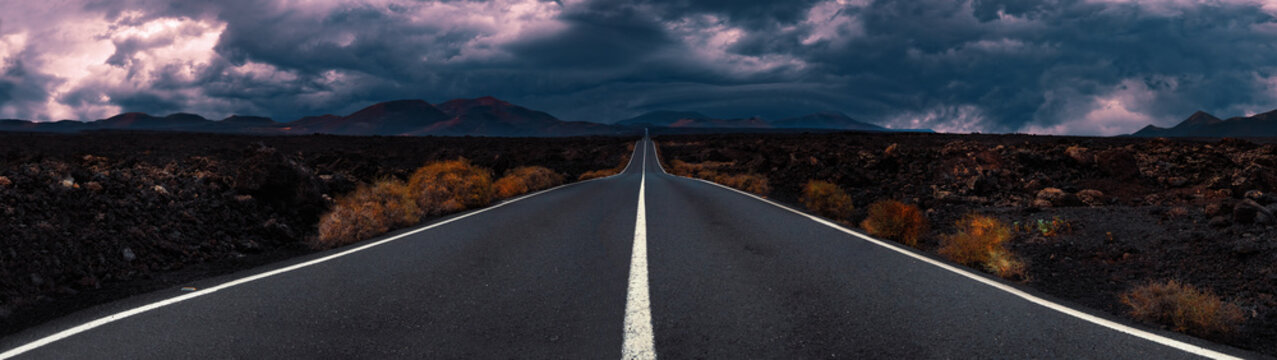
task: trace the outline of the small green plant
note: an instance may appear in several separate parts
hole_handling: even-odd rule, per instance
[[[1027,224],[1023,224],[1018,221],[1014,222],[1011,227],[1015,232],[1019,233],[1038,234],[1048,238],[1072,232],[1072,224],[1058,216],[1054,216],[1051,220],[1043,219],[1037,219]]]

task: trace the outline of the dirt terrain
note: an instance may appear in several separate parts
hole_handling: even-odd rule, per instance
[[[1277,146],[1233,139],[1195,140],[979,135],[837,133],[809,134],[668,135],[655,138],[667,169],[675,161],[709,165],[726,174],[755,174],[766,178],[770,198],[795,205],[809,179],[833,182],[850,194],[855,208],[840,222],[855,225],[865,218],[868,204],[888,198],[919,205],[932,225],[919,241],[918,248],[935,253],[942,235],[954,232],[955,222],[972,212],[993,216],[1014,227],[1014,236],[1007,247],[1026,263],[1025,275],[1012,280],[1060,298],[1115,314],[1127,315],[1132,308],[1121,302],[1121,295],[1136,286],[1155,281],[1174,280],[1208,290],[1241,308],[1244,320],[1234,331],[1207,337],[1220,342],[1273,355],[1277,354],[1277,229],[1277,167]]]
[[[544,166],[571,179],[590,171],[613,168],[624,161],[635,138],[598,137],[546,138],[262,136],[161,133],[93,133],[78,135],[0,133],[0,335],[91,305],[196,279],[234,271],[313,251],[303,244],[315,236],[319,217],[331,207],[334,199],[364,184],[390,177],[405,179],[426,162],[464,157],[499,176],[510,168],[527,165]]]

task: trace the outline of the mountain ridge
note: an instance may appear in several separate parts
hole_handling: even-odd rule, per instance
[[[1184,120],[1172,127],[1166,128],[1150,124],[1129,135],[1136,137],[1277,137],[1277,110],[1246,116],[1239,116],[1221,120],[1221,119],[1204,111],[1197,111]]]

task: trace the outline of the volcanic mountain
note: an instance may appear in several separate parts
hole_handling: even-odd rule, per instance
[[[798,117],[783,119],[770,123],[777,128],[820,129],[858,130],[861,131],[890,131],[880,126],[858,121],[840,112],[822,112]]]
[[[1131,135],[1141,137],[1277,137],[1277,110],[1246,117],[1235,117],[1224,120],[1202,111],[1198,111],[1182,122],[1171,128],[1165,128],[1149,125]]]
[[[321,133],[351,135],[428,135],[451,136],[562,136],[612,134],[626,131],[625,129],[601,124],[581,122],[564,122],[547,113],[524,108],[492,97],[482,97],[474,99],[454,99],[435,106],[421,100],[401,100],[375,104],[344,117],[331,115],[304,118],[288,124],[287,133]]]
[[[398,100],[375,104],[343,117],[330,115],[306,117],[287,124],[289,133],[317,133],[351,135],[406,135],[448,120],[449,116],[434,106],[423,100]]]
[[[616,122],[617,125],[633,126],[638,127],[670,127],[681,121],[689,120],[694,121],[711,119],[710,117],[697,112],[683,111],[658,110],[642,114],[636,117]]]
[[[805,129],[828,130],[878,131],[894,131],[879,126],[855,120],[839,112],[824,112],[773,121],[769,121],[756,117],[737,119],[719,119],[707,116],[697,112],[661,110],[645,113],[636,117],[617,122],[618,125],[654,127],[681,128],[717,128],[722,129],[729,128],[752,129]]]

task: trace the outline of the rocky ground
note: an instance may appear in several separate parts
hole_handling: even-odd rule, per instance
[[[880,199],[895,199],[920,205],[933,226],[918,244],[922,250],[935,251],[940,235],[953,232],[955,220],[971,212],[993,215],[1016,227],[1017,236],[1008,247],[1028,264],[1024,284],[1060,298],[1116,314],[1126,314],[1130,309],[1119,301],[1120,294],[1142,283],[1172,279],[1210,290],[1241,306],[1247,318],[1237,331],[1211,339],[1272,355],[1277,354],[1277,221],[1277,146],[1233,139],[1180,141],[1161,139],[1054,137],[1011,135],[878,134],[808,134],[670,135],[656,137],[663,162],[677,160],[691,163],[726,162],[723,172],[760,174],[768,178],[771,198],[796,205],[803,185],[810,179],[832,181],[852,195],[856,207],[847,222],[854,225],[864,218],[867,205]]]
[[[483,138],[284,136],[277,137],[158,133],[96,133],[76,135],[0,133],[0,335],[92,305],[201,278],[230,272],[309,252],[304,242],[315,235],[318,218],[332,205],[332,198],[353,190],[358,184],[392,176],[404,179],[426,162],[464,157],[500,176],[507,169],[524,165],[542,165],[573,179],[584,172],[615,167],[622,162],[635,139],[603,137],[563,138]]]

